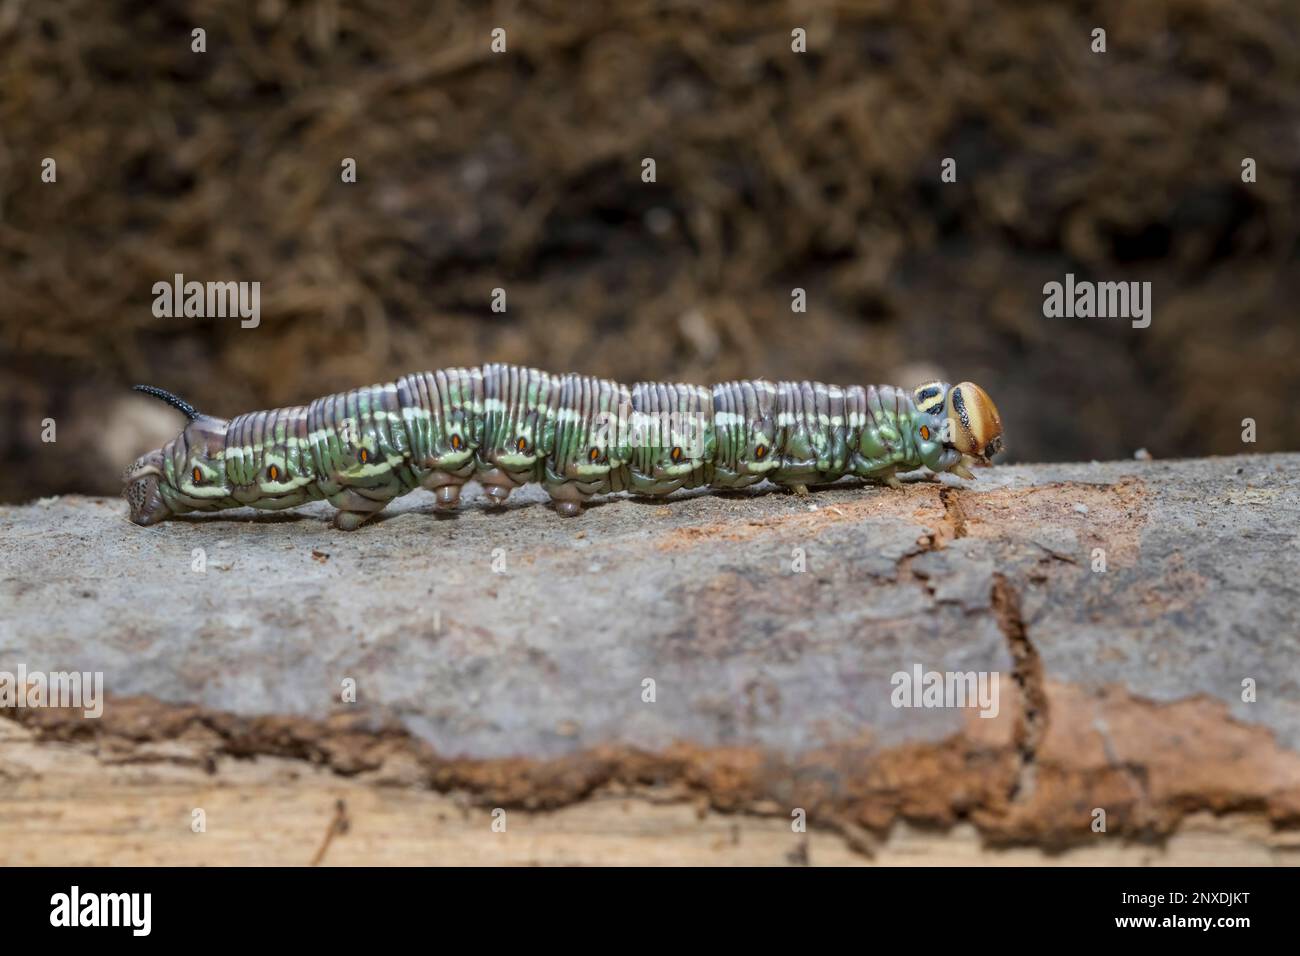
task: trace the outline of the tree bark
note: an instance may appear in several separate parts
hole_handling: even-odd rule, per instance
[[[455,517],[435,515],[424,493],[394,503],[381,521],[350,534],[331,530],[320,507],[293,514],[204,516],[144,529],[129,524],[122,501],[71,497],[0,509],[0,673],[102,672],[103,716],[88,719],[81,708],[9,706],[0,711],[0,863],[426,863],[1295,862],[1300,844],[1300,477],[1300,454],[1196,460],[998,467],[973,482],[913,479],[900,491],[848,484],[800,497],[776,491],[595,504],[577,521],[559,518],[533,489],[498,514],[473,495]],[[925,698],[929,674],[950,675],[948,697]],[[958,685],[986,691],[983,701],[953,699]]]

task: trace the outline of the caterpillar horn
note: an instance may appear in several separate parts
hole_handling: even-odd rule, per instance
[[[180,411],[192,422],[196,420],[200,414],[194,407],[176,395],[158,387],[146,385],[135,385],[134,390],[144,393],[163,401]]]

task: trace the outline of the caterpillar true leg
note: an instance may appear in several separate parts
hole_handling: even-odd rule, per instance
[[[239,508],[281,509],[324,498],[336,507],[335,527],[352,531],[381,511],[389,501],[421,486],[433,491],[439,509],[457,505],[463,483],[477,478],[492,503],[502,505],[515,488],[534,481],[543,484],[560,515],[577,515],[590,497],[622,491],[659,497],[683,488],[740,489],[769,479],[800,495],[849,475],[901,487],[897,473],[923,467],[972,479],[971,464],[986,464],[1002,447],[1002,420],[987,393],[972,383],[927,383],[911,391],[885,386],[839,386],[810,382],[738,381],[709,386],[641,382],[630,389],[616,382],[574,374],[559,376],[517,366],[491,365],[411,374],[396,381],[325,396],[309,404],[246,414],[227,421],[200,414],[186,402],[160,389],[142,388],[184,413],[190,422],[176,439],[137,460],[124,477],[132,520],[146,526],[178,513]]]

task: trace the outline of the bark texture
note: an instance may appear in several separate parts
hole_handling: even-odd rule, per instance
[[[106,698],[101,719],[71,709],[11,707],[0,712],[0,862],[690,862],[801,863],[942,861],[1293,862],[1300,847],[1300,454],[1175,461],[1023,466],[986,470],[974,484],[915,479],[900,492],[848,484],[802,498],[777,491],[687,497],[654,504],[615,498],[566,521],[531,494],[494,513],[475,495],[455,517],[435,515],[425,494],[398,501],[384,520],[351,535],[331,530],[321,509],[292,514],[207,516],[141,529],[127,523],[122,501],[71,497],[0,509],[0,672],[102,671]],[[998,674],[996,717],[970,707],[894,707],[895,674],[925,671]],[[194,809],[204,809],[206,832],[193,832]]]

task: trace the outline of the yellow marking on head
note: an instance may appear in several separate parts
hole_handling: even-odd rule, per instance
[[[942,412],[949,389],[946,383],[939,381],[930,381],[917,386],[913,391],[914,401],[918,409],[924,413],[934,415],[942,414]]]

